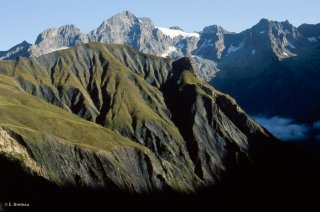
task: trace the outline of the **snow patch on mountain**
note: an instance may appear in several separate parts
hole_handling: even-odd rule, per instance
[[[48,49],[48,52],[46,53],[51,53],[52,52],[62,50],[67,49],[70,47],[62,46],[64,47],[56,48]]]
[[[22,47],[17,47],[17,48],[11,51],[8,51],[8,53],[2,56],[0,56],[0,60],[4,59],[5,58],[10,57],[10,56],[15,54],[22,50],[24,48]]]
[[[309,42],[317,42],[317,41],[316,37],[309,37],[307,38]]]
[[[170,53],[177,51],[177,48],[173,46],[171,46],[167,49],[169,50],[166,50],[162,55],[161,53],[161,57],[166,57],[170,55],[168,54],[172,54]]]
[[[242,42],[238,45],[240,46],[236,46],[230,45],[230,46],[227,51],[228,55],[239,50],[240,49],[244,46],[244,42]]]
[[[185,32],[181,30],[171,29],[160,27],[155,27],[159,30],[164,34],[170,37],[171,38],[173,38],[181,36],[185,38],[188,37],[195,37],[199,38],[200,37],[199,33],[193,33],[195,32],[189,33],[191,32]]]
[[[292,45],[289,41],[286,46],[291,47],[289,48],[295,49],[296,48],[293,44]]]

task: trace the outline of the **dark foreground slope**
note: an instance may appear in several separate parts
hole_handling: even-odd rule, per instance
[[[280,143],[270,134],[250,119],[237,105],[233,99],[217,91],[207,84],[200,80],[194,67],[188,58],[173,61],[139,53],[126,46],[92,43],[30,59],[20,58],[13,62],[4,61],[0,63],[0,120],[1,203],[11,201],[29,202],[33,207],[54,208],[121,208],[191,208],[195,209],[208,208],[295,207],[318,207],[311,192],[318,190],[318,165],[292,148]]]

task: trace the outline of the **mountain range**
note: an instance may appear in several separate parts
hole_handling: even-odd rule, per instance
[[[295,209],[299,208],[310,209],[320,208],[316,194],[319,189],[319,161],[289,143],[281,142],[266,129],[258,124],[247,114],[286,117],[314,125],[313,137],[317,138],[318,103],[319,51],[319,25],[305,25],[295,28],[288,22],[277,22],[263,19],[255,26],[241,33],[232,33],[219,26],[205,27],[203,31],[189,33],[176,26],[169,28],[155,27],[149,18],[138,18],[126,10],[103,22],[97,29],[85,34],[72,25],[48,29],[41,33],[34,44],[23,42],[5,52],[0,52],[0,103],[0,210],[8,209],[6,203],[16,201],[22,204],[31,204],[36,209],[50,208],[55,209],[170,209],[265,209],[272,208]],[[220,91],[227,91],[231,96]]]
[[[125,44],[129,45],[135,49],[142,52],[164,57],[170,57],[176,59],[186,56],[192,56],[192,52],[197,48],[197,44],[200,39],[200,33],[192,33],[184,32],[181,28],[177,27],[164,28],[162,27],[155,27],[152,21],[148,18],[139,18],[127,10],[123,12],[115,15],[103,22],[97,29],[93,30],[87,34],[81,32],[78,28],[73,25],[66,25],[59,28],[49,28],[38,35],[34,44],[30,44],[25,41],[7,51],[0,52],[0,59],[8,60],[17,58],[18,56],[31,57],[35,57],[55,51],[71,47],[90,42],[100,42],[110,44]],[[214,73],[211,73],[216,67],[215,63],[210,60],[196,57],[194,61],[204,73],[203,75],[207,75],[208,81]]]
[[[271,119],[275,117],[285,118],[295,123],[301,123],[311,129],[320,119],[319,107],[320,107],[319,84],[320,76],[319,66],[320,24],[303,24],[296,28],[287,21],[283,22],[271,21],[264,19],[251,28],[239,33],[229,32],[220,26],[214,25],[205,27],[201,32],[184,32],[181,28],[176,26],[168,28],[156,27],[149,18],[138,18],[128,10],[110,17],[98,27],[87,34],[83,33],[73,25],[66,25],[59,28],[50,28],[39,34],[33,45],[24,41],[7,51],[0,52],[0,58],[6,60],[14,59],[20,56],[27,57],[37,57],[55,51],[91,42],[98,42],[110,44],[126,44],[139,51],[163,57],[178,59],[182,57],[190,57],[197,68],[200,77],[221,91],[227,93],[236,99],[242,108],[253,117]],[[316,139],[312,135],[310,139]]]

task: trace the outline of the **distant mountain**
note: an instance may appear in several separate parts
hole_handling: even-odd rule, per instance
[[[135,49],[143,52],[165,57],[168,56],[178,58],[185,56],[191,56],[191,51],[194,50],[199,39],[199,33],[192,33],[184,32],[180,27],[173,27],[167,28],[155,27],[151,20],[148,18],[139,18],[128,11],[123,12],[115,15],[105,21],[96,29],[87,34],[80,33],[80,30],[73,25],[66,25],[59,28],[50,28],[39,34],[39,35],[34,44],[29,50],[31,56],[35,57],[65,48],[71,47],[90,42],[98,42],[114,44],[126,44],[131,46]],[[12,59],[4,55],[1,59]],[[29,56],[20,54],[20,56]],[[13,48],[10,52],[15,50]]]
[[[252,115],[273,116],[281,116],[290,118],[305,123],[318,121],[320,118],[320,86],[318,82],[320,79],[320,41],[320,34],[318,25],[303,25],[298,28],[291,25],[288,21],[282,22],[269,21],[263,18],[258,24],[247,30],[238,34],[224,34],[224,41],[225,48],[218,62],[218,67],[220,71],[210,83],[220,90],[229,94],[234,97],[245,110]]]
[[[185,32],[179,27],[169,27],[171,28],[155,27],[150,18],[139,18],[130,12],[128,11],[124,11],[106,20],[96,29],[87,34],[81,33],[79,29],[72,25],[66,25],[59,28],[50,28],[39,34],[35,44],[24,50],[19,50],[11,49],[0,58],[3,59],[14,59],[20,56],[29,57],[27,56],[35,57],[55,51],[71,47],[90,42],[99,42],[111,44],[126,44],[131,46],[136,50],[152,54],[163,57],[170,57],[176,59],[186,56],[191,56],[199,40],[199,33],[191,33]],[[213,74],[209,74],[209,69],[204,69],[208,67],[215,67],[215,63],[210,60],[204,60],[206,65],[196,63],[201,59],[199,59],[194,61],[203,73],[207,73],[205,78],[210,79]],[[24,53],[25,50],[27,54]]]
[[[23,42],[13,47],[7,51],[0,51],[0,59],[13,60],[20,56],[24,57],[28,57],[30,56],[29,51],[29,49],[32,45],[25,41],[23,41]]]
[[[88,36],[80,32],[80,30],[73,25],[66,25],[59,28],[50,28],[39,34],[36,40],[34,45],[31,46],[30,51],[30,55],[33,57],[39,56],[41,55],[50,53],[50,52],[59,50],[79,45],[90,42],[89,41]]]
[[[216,25],[212,25],[212,26],[205,27],[201,33],[200,39],[198,43],[197,42],[197,47],[193,52],[193,54],[199,56],[203,58],[212,60],[216,61],[220,60],[225,49],[225,38],[224,40],[225,35],[230,34],[234,34],[236,33],[231,33],[221,27]]]

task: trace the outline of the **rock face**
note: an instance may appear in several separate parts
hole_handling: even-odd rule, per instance
[[[225,49],[225,45],[224,36],[228,34],[235,34],[229,32],[221,27],[216,25],[212,25],[212,26],[205,27],[201,33],[200,39],[197,45],[197,47],[193,52],[194,54],[203,58],[212,60],[216,61],[221,59],[222,55],[222,53]]]
[[[176,61],[139,53],[128,46],[91,43],[66,50],[53,52],[36,58],[29,59],[21,58],[11,62],[1,61],[0,66],[0,78],[1,100],[0,113],[3,118],[1,124],[0,154],[9,160],[18,161],[27,172],[62,187],[68,185],[87,188],[112,190],[117,189],[138,193],[161,191],[167,189],[183,192],[191,192],[203,187],[218,183],[228,172],[253,160],[260,150],[254,147],[278,143],[271,135],[247,117],[231,98],[217,91],[200,79],[196,67],[188,57]]]
[[[115,44],[127,44],[131,46],[137,50],[152,54],[159,55],[166,50],[166,46],[170,45],[171,41],[163,36],[154,26],[152,22],[149,18],[139,18],[135,16],[131,13],[127,11],[116,15],[105,21],[95,30],[94,30],[88,34],[90,41],[100,42],[104,43]]]
[[[13,60],[20,56],[24,57],[28,57],[30,56],[29,51],[29,49],[32,45],[28,43],[25,41],[23,41],[23,42],[13,47],[7,51],[0,51],[0,59]]]
[[[226,49],[218,65],[220,72],[217,73],[210,83],[218,89],[229,94],[234,97],[244,109],[248,113],[253,115],[276,116],[289,117],[301,122],[313,122],[319,120],[320,116],[316,108],[320,107],[319,96],[319,87],[316,81],[320,80],[319,69],[319,42],[317,38],[320,34],[317,31],[317,25],[313,26],[303,25],[297,29],[288,22],[278,22],[262,19],[258,24],[247,30],[238,34],[230,35],[225,35]],[[314,34],[308,34],[311,30]]]
[[[176,59],[185,56],[191,56],[191,52],[196,48],[199,37],[199,33],[188,33],[183,31],[180,27],[162,28],[155,27],[152,21],[148,18],[139,18],[127,10],[123,12],[119,13],[106,20],[96,29],[87,34],[81,33],[78,28],[72,25],[66,25],[59,28],[50,28],[39,34],[34,45],[30,46],[27,50],[28,54],[17,53],[10,57],[16,51],[13,49],[9,50],[8,53],[3,53],[2,59],[14,59],[19,56],[31,57],[35,57],[55,51],[75,46],[89,42],[100,42],[110,44],[126,44],[131,46],[136,50],[164,57],[170,57]],[[200,66],[205,68],[208,66]],[[208,70],[204,70],[204,72],[208,72]]]
[[[208,59],[204,59],[201,57],[196,56],[192,56],[192,60],[193,62],[197,67],[198,72],[200,77],[205,81],[208,82],[215,77],[215,76],[219,70],[216,63],[213,61]]]
[[[34,45],[30,48],[30,54],[34,57],[45,54],[55,51],[83,44],[88,42],[88,40],[87,35],[84,34],[80,32],[80,30],[73,25],[66,25],[59,28],[51,28],[46,30],[40,34],[38,36],[36,40]]]

